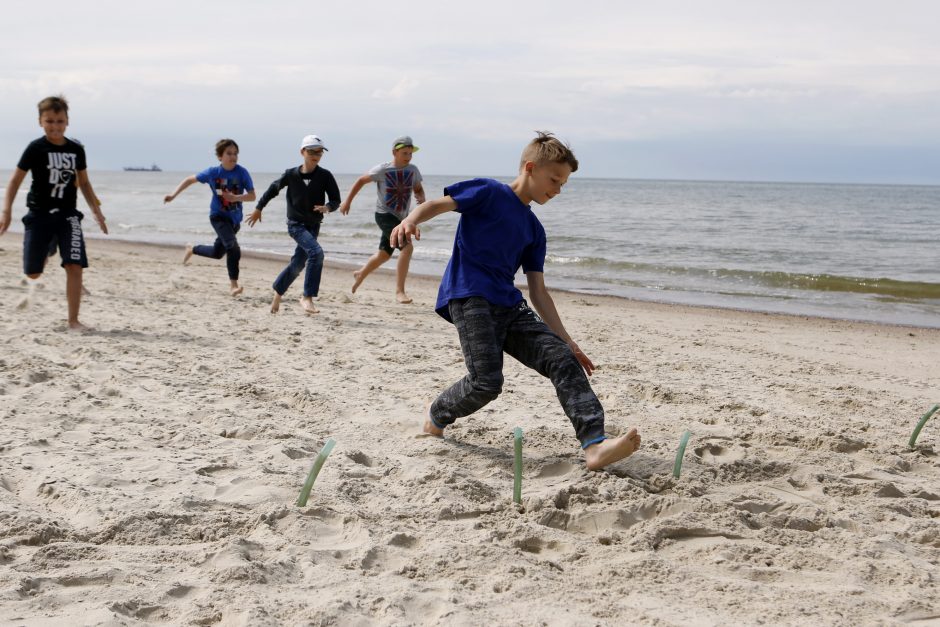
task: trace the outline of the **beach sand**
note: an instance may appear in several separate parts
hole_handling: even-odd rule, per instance
[[[284,261],[243,258],[244,296],[231,299],[223,262],[198,258],[182,267],[182,250],[92,239],[82,318],[95,332],[65,333],[64,274],[55,260],[37,288],[21,281],[21,237],[10,233],[0,240],[0,618],[2,624],[443,625],[893,624],[940,621],[940,415],[927,422],[913,451],[907,442],[918,419],[940,399],[940,331],[665,305],[556,292],[555,297],[567,328],[599,367],[591,382],[606,408],[609,434],[637,426],[644,440],[640,452],[600,473],[589,472],[549,381],[507,359],[503,395],[477,414],[459,421],[442,440],[419,436],[425,404],[466,372],[455,331],[433,312],[436,279],[411,277],[412,306],[395,304],[392,274],[376,273],[352,296],[350,268],[326,268],[316,317],[300,312],[298,279],[277,316],[268,313],[271,283]],[[313,460],[328,438],[337,441],[305,508],[294,505]],[[523,506],[513,505],[513,436],[516,425],[524,430]],[[679,480],[671,476],[678,442],[686,428],[692,431]]]

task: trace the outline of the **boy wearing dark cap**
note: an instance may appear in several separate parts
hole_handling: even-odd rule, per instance
[[[377,200],[374,219],[382,231],[378,251],[369,258],[363,267],[354,272],[354,283],[350,291],[355,292],[368,275],[391,258],[394,249],[389,242],[390,232],[409,214],[412,192],[418,203],[423,203],[425,199],[421,173],[411,162],[414,152],[418,151],[410,136],[400,136],[394,140],[392,148],[393,160],[377,165],[356,180],[347,197],[340,207],[341,214],[348,215],[352,201],[365,184],[376,182]],[[413,302],[404,289],[414,247],[409,243],[401,247],[396,272],[396,300],[404,304]]]

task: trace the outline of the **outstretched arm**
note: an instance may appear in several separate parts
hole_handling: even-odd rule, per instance
[[[197,182],[196,175],[191,175],[183,180],[178,186],[174,192],[169,195],[165,196],[164,201],[166,203],[168,203],[175,199],[181,192],[193,184]]]
[[[395,247],[403,247],[409,244],[412,236],[420,241],[420,231],[416,226],[436,216],[457,209],[457,203],[449,195],[437,199],[420,204],[397,226],[393,230],[390,235],[390,246]]]
[[[595,368],[594,364],[581,350],[576,343],[568,334],[560,318],[553,300],[544,283],[544,272],[526,272],[530,299],[539,315],[552,331],[564,340],[568,344],[584,370],[590,376]]]
[[[82,193],[85,200],[92,212],[99,227],[104,234],[108,234],[108,230],[105,218],[100,209],[100,202],[95,193],[87,175],[87,170],[81,170],[77,172],[78,186]]]
[[[368,174],[364,174],[356,180],[349,192],[346,199],[342,203],[339,208],[341,214],[346,215],[349,213],[351,206],[351,202],[362,188],[364,186],[372,180]]]
[[[8,184],[6,188],[2,212],[0,212],[0,235],[3,235],[9,227],[12,221],[12,207],[14,200],[19,188],[27,173],[27,172],[18,168],[15,168]]]

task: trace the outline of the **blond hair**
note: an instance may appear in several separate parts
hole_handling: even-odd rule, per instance
[[[60,95],[46,97],[39,102],[37,106],[39,116],[42,117],[43,113],[50,111],[57,113],[64,112],[67,116],[68,112],[68,103],[64,96],[60,94]]]
[[[579,163],[570,147],[555,137],[550,132],[536,131],[537,135],[523,150],[520,162],[520,171],[524,166],[526,162],[532,162],[538,165],[549,163],[562,163],[570,166],[572,173],[577,171]]]

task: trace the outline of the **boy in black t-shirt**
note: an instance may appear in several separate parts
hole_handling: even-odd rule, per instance
[[[78,319],[82,290],[82,271],[88,265],[81,223],[83,214],[77,210],[77,189],[81,191],[103,233],[107,234],[108,230],[96,196],[87,176],[86,156],[82,145],[64,136],[68,123],[68,104],[62,96],[51,96],[38,102],[39,122],[45,136],[30,143],[20,159],[7,186],[0,221],[0,236],[6,232],[12,222],[12,205],[19,188],[29,171],[33,177],[27,197],[28,212],[23,218],[24,228],[24,273],[33,280],[41,276],[53,242],[58,245],[67,279],[68,327],[73,330],[85,329]]]

